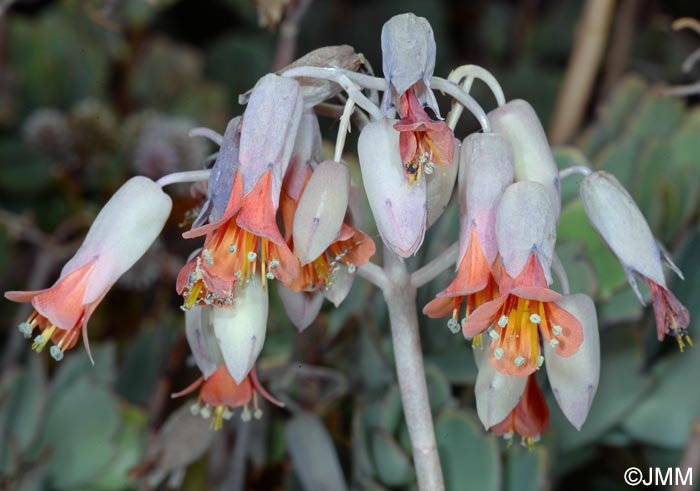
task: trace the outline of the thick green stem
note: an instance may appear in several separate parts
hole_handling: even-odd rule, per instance
[[[411,278],[402,259],[385,249],[385,270],[390,283],[383,290],[389,313],[396,368],[404,414],[411,442],[418,484],[421,491],[444,491],[444,484],[433,424],[425,375],[416,308],[416,289],[411,283]]]

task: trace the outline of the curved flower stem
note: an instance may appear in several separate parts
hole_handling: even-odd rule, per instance
[[[444,491],[444,484],[433,424],[425,375],[416,308],[416,288],[411,285],[411,278],[402,259],[395,255],[389,248],[385,248],[385,269],[389,282],[389,287],[382,290],[388,307],[396,368],[405,420],[407,425],[413,453],[413,459],[420,491]]]
[[[364,80],[365,78],[373,81],[376,77],[369,76],[346,71],[334,68],[304,66],[287,70],[281,74],[286,77],[297,78],[301,77],[321,79],[332,81],[340,85],[354,102],[371,116],[373,120],[377,120],[382,119],[383,115],[378,107],[362,93],[358,80]],[[365,86],[365,88],[377,88],[375,87],[369,87]]]
[[[490,123],[485,112],[475,99],[462,90],[460,86],[453,82],[439,77],[431,77],[430,84],[433,89],[441,91],[451,96],[455,99],[475,116],[482,128],[483,132],[487,133],[491,132]]]
[[[495,77],[488,71],[482,67],[475,65],[463,65],[452,70],[447,79],[458,84],[465,78],[465,83],[461,86],[465,92],[469,94],[473,81],[477,79],[481,80],[488,86],[495,98],[499,107],[505,105],[505,97],[502,88]]]
[[[162,187],[178,183],[185,183],[205,181],[208,180],[211,173],[211,169],[207,169],[203,170],[186,171],[169,174],[162,177],[155,182]]]
[[[439,275],[449,267],[454,264],[457,259],[459,244],[455,242],[437,257],[427,264],[411,274],[411,284],[414,288],[418,288],[426,284]]]

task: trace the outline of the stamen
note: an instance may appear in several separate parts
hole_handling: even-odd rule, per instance
[[[356,271],[356,266],[353,264],[348,264],[348,271],[350,274],[354,274]]]
[[[534,314],[534,313],[530,315],[529,320],[534,324],[538,324],[541,322],[541,318],[538,314]]]
[[[203,419],[208,419],[212,416],[212,412],[211,407],[207,404],[200,410],[200,414]]]
[[[499,333],[495,330],[491,328],[490,328],[488,332],[490,338],[494,340],[498,340],[500,337]]]
[[[194,416],[196,416],[200,414],[200,411],[201,409],[198,403],[193,403],[190,407],[190,413]]]
[[[501,315],[497,323],[499,327],[504,328],[508,323],[509,318],[505,315]]]
[[[460,329],[460,328],[459,324],[457,320],[453,318],[450,318],[447,323],[447,326],[450,331],[454,334],[458,333]]]
[[[39,352],[41,352],[51,338],[57,327],[52,324],[47,328],[42,331],[41,334],[36,336],[32,345],[32,350]]]
[[[269,267],[271,270],[277,268],[279,265],[280,264],[278,260],[274,259],[269,263]]]
[[[223,419],[228,421],[229,420],[233,417],[234,413],[227,407],[225,407],[225,409],[222,413],[222,415]]]
[[[228,249],[229,253],[235,253],[237,249],[237,247],[235,243],[232,243],[229,247]]]
[[[494,357],[498,360],[502,359],[504,355],[504,350],[500,347],[498,347],[494,349]]]
[[[562,334],[563,330],[561,326],[559,325],[555,325],[552,327],[552,331],[555,336],[559,336]]]
[[[559,340],[555,339],[552,339],[549,344],[553,348],[557,348],[559,345],[560,344]]]
[[[540,355],[537,360],[537,365],[539,369],[543,364],[544,362],[544,356]]]
[[[247,404],[246,404],[241,415],[241,420],[244,422],[249,422],[251,419],[251,413],[249,409]]]
[[[212,252],[207,249],[203,249],[202,251],[202,255],[207,265],[213,265],[214,263],[211,253]]]
[[[253,251],[249,251],[247,257],[248,261],[252,263],[253,262],[257,259],[257,253]]]
[[[518,355],[514,361],[514,362],[517,367],[521,367],[526,361],[526,360],[522,355]]]

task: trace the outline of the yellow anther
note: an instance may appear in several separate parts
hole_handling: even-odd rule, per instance
[[[197,280],[191,287],[189,292],[186,297],[184,305],[187,310],[193,308],[196,303],[198,297],[203,287],[203,283],[201,280]]]

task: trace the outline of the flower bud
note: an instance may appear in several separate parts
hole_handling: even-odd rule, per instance
[[[312,324],[317,317],[322,307],[324,297],[320,291],[309,292],[299,291],[294,291],[284,286],[280,283],[277,283],[277,289],[280,299],[289,318],[300,333]]]
[[[347,167],[340,163],[328,160],[321,163],[312,174],[302,194],[294,217],[293,228],[293,236],[296,253],[303,266],[313,261],[324,252],[338,236],[347,211],[350,177]]]
[[[486,430],[499,423],[507,417],[519,402],[525,388],[527,377],[521,376],[511,376],[500,372],[488,361],[489,343],[488,339],[484,348],[474,348],[474,358],[478,368],[475,390],[477,413]]]
[[[530,104],[522,100],[514,100],[490,112],[488,116],[494,133],[501,133],[510,141],[513,151],[515,177],[516,181],[533,181],[543,185],[551,202],[556,221],[558,220],[561,208],[560,187],[558,169],[541,123],[536,113]]]
[[[363,130],[359,137],[358,152],[365,191],[378,229],[384,241],[394,252],[403,257],[408,257],[416,253],[423,241],[426,228],[427,211],[426,206],[426,186],[407,186],[399,149],[399,134],[393,127],[395,120],[383,120],[370,123]]]
[[[268,312],[268,292],[262,288],[261,281],[258,276],[251,276],[248,281],[239,283],[236,288],[233,307],[226,308],[222,307],[213,309],[212,318],[214,331],[228,371],[237,384],[241,384],[253,366],[261,351],[265,340]]]
[[[185,334],[194,359],[198,367],[205,379],[210,377],[221,364],[223,360],[215,335],[213,328],[211,307],[204,307],[194,306],[193,308],[185,311]]]
[[[558,356],[549,343],[544,343],[544,349],[545,365],[552,390],[562,411],[573,426],[580,430],[586,419],[598,385],[600,369],[600,346],[597,317],[595,307],[591,299],[583,294],[574,294],[566,296],[556,304],[575,317],[581,323],[583,332],[583,341],[577,352],[568,357]]]
[[[426,181],[427,226],[430,227],[437,221],[444,211],[448,204],[452,195],[455,182],[458,174],[460,149],[461,143],[455,139],[454,142],[454,154],[456,157],[450,165],[444,167],[440,170],[435,169]]]

